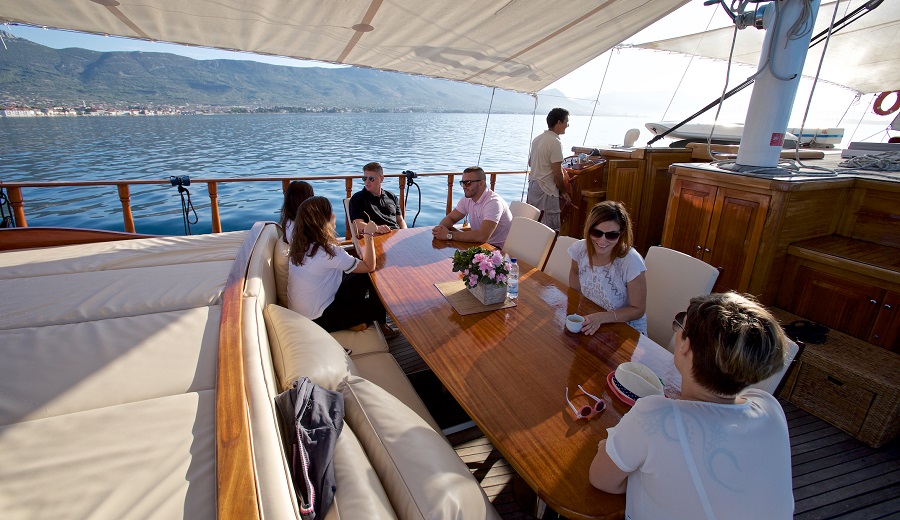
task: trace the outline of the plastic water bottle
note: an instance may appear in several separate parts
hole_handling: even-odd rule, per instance
[[[508,298],[515,299],[518,297],[518,288],[519,268],[516,258],[512,258],[508,276],[507,275],[508,293]]]

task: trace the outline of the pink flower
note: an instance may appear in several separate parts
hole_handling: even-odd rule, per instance
[[[474,287],[476,286],[478,282],[478,278],[474,275],[470,275],[469,278],[469,283],[470,287]]]
[[[506,275],[502,274],[498,274],[497,278],[497,282],[500,283],[506,283],[507,279]]]
[[[488,278],[491,278],[489,279],[494,280],[496,276],[496,272],[494,269],[490,269],[488,272]]]
[[[466,269],[463,272],[464,277],[469,275],[469,271],[470,270]]]

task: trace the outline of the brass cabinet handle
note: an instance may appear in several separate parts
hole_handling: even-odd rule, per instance
[[[884,308],[887,310],[891,310],[892,308],[890,304],[884,304]]]

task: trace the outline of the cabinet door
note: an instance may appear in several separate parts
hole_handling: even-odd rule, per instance
[[[634,223],[638,222],[641,209],[641,203],[643,184],[643,161],[633,160],[609,160],[608,165],[608,176],[607,199],[622,202],[632,219]]]
[[[719,269],[720,273],[713,292],[722,292],[730,289],[743,291],[747,289],[757,253],[768,208],[770,196],[728,188],[719,188],[717,194],[702,258],[706,262]]]
[[[900,294],[892,292],[887,292],[882,302],[873,327],[869,336],[868,342],[895,352],[900,352]]]
[[[701,257],[709,226],[717,191],[715,186],[678,179],[673,186],[673,195],[672,202],[669,206],[666,221],[663,242],[664,247],[676,250],[695,257]]]
[[[886,291],[874,286],[815,270],[807,266],[801,266],[797,272],[796,284],[797,292],[792,296],[790,312],[861,339],[867,340],[880,309],[880,304]]]

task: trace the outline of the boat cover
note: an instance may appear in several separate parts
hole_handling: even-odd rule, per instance
[[[819,77],[823,80],[850,88],[864,94],[900,89],[900,22],[900,1],[884,1],[875,9],[840,31],[832,34]],[[734,31],[733,25],[700,33],[635,45],[640,48],[676,52],[724,60],[728,58]],[[738,32],[733,61],[757,66],[765,32],[753,29],[747,29]],[[827,29],[832,19],[836,2],[823,2],[819,9],[813,35]],[[805,63],[803,74],[814,78],[825,44],[818,44],[810,50]],[[840,1],[837,20],[857,7],[859,3]]]
[[[543,0],[458,0],[450,3],[421,0],[309,0],[301,2],[289,0],[80,0],[0,0],[0,23],[20,23],[86,32],[315,60],[436,77],[531,93],[538,91],[610,49],[684,4],[688,0],[560,0],[550,3]]]

